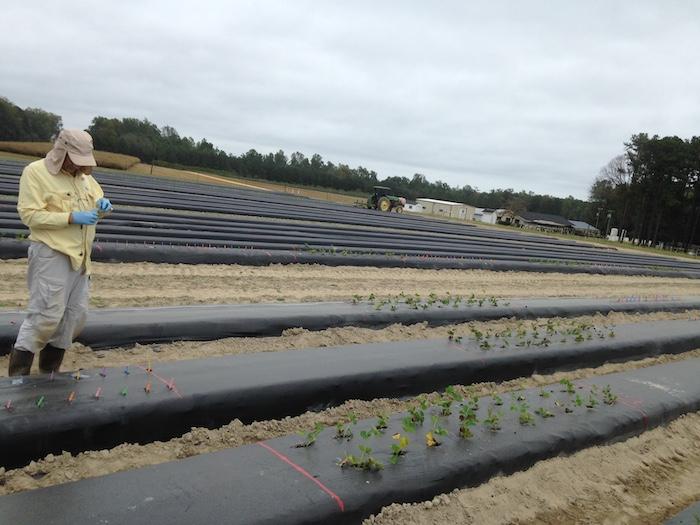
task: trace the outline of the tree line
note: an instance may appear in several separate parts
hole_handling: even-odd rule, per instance
[[[204,138],[198,141],[190,137],[182,136],[171,126],[160,127],[146,119],[125,118],[121,119],[97,116],[93,119],[88,129],[93,138],[96,149],[135,156],[148,163],[172,164],[238,173],[243,176],[290,184],[305,185],[368,194],[374,185],[389,186],[397,194],[410,199],[425,197],[466,203],[480,207],[507,208],[517,212],[526,210],[559,215],[572,219],[591,220],[593,212],[590,203],[573,197],[562,198],[509,189],[498,189],[485,192],[469,185],[458,187],[440,181],[430,182],[424,174],[415,174],[410,177],[393,176],[380,179],[375,171],[362,166],[352,167],[346,164],[327,161],[318,154],[307,156],[297,151],[288,155],[282,150],[272,153],[260,153],[253,149],[239,155],[230,154],[216,147]],[[56,119],[52,126],[41,129],[40,133],[21,126],[19,121],[2,119],[3,125],[7,120],[9,132],[0,135],[0,140],[50,140],[60,128],[61,118],[53,114]],[[25,113],[42,111],[15,108]]]
[[[60,116],[37,108],[21,108],[4,97],[0,97],[0,141],[45,141],[56,135],[62,126],[62,120]]]
[[[591,188],[590,194],[594,209],[606,215],[611,213],[613,225],[626,230],[629,238],[638,242],[655,244],[659,242],[687,250],[693,245],[700,244],[698,225],[700,218],[700,137],[685,139],[674,136],[661,137],[640,133],[632,136],[625,146],[625,152],[611,160],[601,171]]]

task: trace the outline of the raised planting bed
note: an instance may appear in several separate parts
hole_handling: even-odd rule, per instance
[[[289,304],[208,305],[204,306],[104,309],[90,311],[87,324],[78,341],[95,349],[102,349],[127,345],[188,340],[211,340],[229,337],[277,336],[289,328],[302,327],[311,331],[344,326],[352,326],[377,328],[396,323],[409,324],[426,322],[433,326],[471,321],[483,321],[504,318],[530,319],[557,316],[566,317],[614,312],[638,312],[677,311],[700,308],[700,298],[632,297],[621,299],[577,299],[573,298],[509,300],[481,297],[444,296],[408,296],[377,299],[366,303],[367,297],[356,297],[356,304],[336,302]],[[18,330],[24,317],[24,312],[0,312],[0,355],[9,353],[16,339]]]
[[[387,268],[450,269],[479,269],[493,271],[528,271],[552,273],[584,273],[588,274],[649,276],[700,279],[700,270],[666,267],[651,263],[629,267],[623,263],[602,263],[583,260],[566,260],[537,258],[521,253],[512,257],[504,256],[485,256],[479,253],[468,256],[460,254],[438,256],[428,253],[417,255],[393,255],[386,253],[377,254],[348,251],[341,247],[331,247],[319,252],[299,251],[297,247],[291,246],[287,249],[245,241],[236,243],[237,247],[210,247],[213,243],[194,243],[190,246],[170,246],[171,239],[147,236],[138,241],[128,236],[101,236],[98,229],[98,242],[94,246],[92,259],[99,262],[148,262],[178,264],[239,264],[255,266],[265,266],[273,264],[320,264],[330,266],[361,266]],[[4,259],[26,258],[28,241],[12,239],[7,237],[26,236],[26,230],[0,230],[0,251]]]
[[[535,331],[489,334],[452,335],[449,339],[383,343],[274,353],[270,352],[159,364],[149,373],[150,363],[124,369],[86,370],[77,375],[35,376],[0,379],[0,449],[0,467],[18,467],[49,453],[74,452],[112,447],[125,442],[143,443],[176,437],[196,426],[215,428],[237,418],[245,422],[274,419],[340,404],[350,399],[405,396],[443,388],[451,384],[468,384],[484,381],[501,381],[530,375],[679,352],[700,348],[700,321],[668,321],[629,325],[592,327],[574,321],[550,326],[544,324]]]
[[[356,523],[390,503],[422,501],[456,488],[478,485],[496,474],[509,474],[527,468],[541,460],[632,437],[689,412],[700,410],[700,358],[692,360],[517,392],[503,400],[497,396],[464,399],[448,388],[438,406],[416,405],[411,411],[373,420],[365,420],[332,429],[316,429],[304,437],[292,436],[188,458],[183,460],[27,492],[0,497],[0,515],[10,523],[50,523],[54,524],[97,523],[165,524],[180,523],[234,523],[247,524]]]

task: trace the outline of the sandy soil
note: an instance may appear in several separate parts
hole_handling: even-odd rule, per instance
[[[90,368],[111,367],[172,361],[261,352],[273,352],[297,350],[314,347],[333,347],[343,345],[438,338],[448,338],[448,331],[453,330],[456,336],[471,337],[470,324],[483,332],[488,330],[501,331],[508,327],[515,329],[520,322],[529,331],[536,324],[544,324],[546,320],[515,321],[509,318],[498,321],[480,322],[430,327],[425,323],[410,325],[395,324],[382,329],[375,329],[352,327],[335,328],[314,332],[301,328],[288,329],[279,337],[245,338],[229,338],[205,342],[185,341],[166,344],[137,345],[133,347],[96,351],[76,343],[66,355],[62,371],[69,371]],[[638,323],[652,321],[684,319],[700,320],[700,310],[675,313],[661,312],[646,314],[634,314],[612,313],[606,315],[584,316],[573,318],[552,318],[551,321],[563,323],[584,322],[600,326],[608,324]],[[0,360],[0,377],[6,376],[9,356],[2,356]]]
[[[620,297],[638,295],[700,295],[700,280],[649,277],[519,272],[494,272],[479,270],[446,270],[390,269],[309,265],[277,265],[262,267],[231,265],[176,265],[145,263],[96,263],[92,281],[91,304],[97,307],[174,305],[203,303],[300,302],[332,300],[349,300],[353,294],[387,296],[402,292],[426,295],[432,292],[439,293],[493,295],[499,297]],[[26,286],[26,260],[0,261],[0,308],[25,308],[28,297]]]
[[[125,444],[109,450],[90,451],[74,456],[66,452],[58,456],[50,455],[23,468],[6,471],[0,467],[0,495],[48,486],[174,460],[223,449],[310,430],[318,423],[330,426],[340,421],[346,422],[348,413],[353,412],[360,418],[368,418],[406,409],[416,403],[416,398],[403,400],[379,398],[369,401],[351,400],[339,406],[316,413],[310,412],[294,417],[243,424],[238,420],[217,429],[196,428],[182,436],[166,442],[157,442],[145,445]],[[624,363],[609,364],[593,369],[583,369],[544,376],[540,375],[499,383],[483,383],[457,388],[465,394],[488,395],[495,392],[507,392],[554,383],[566,378],[572,380],[661,364],[700,356],[700,349],[682,354],[662,356]],[[697,438],[700,422],[695,421],[695,442],[691,442],[694,435],[669,431],[669,442],[683,459],[695,454],[696,466],[700,463],[697,452],[700,442]],[[589,475],[575,478],[576,484],[584,488],[590,483],[595,483],[597,463],[590,463],[587,468]],[[493,502],[479,506],[487,513]],[[499,494],[509,496],[498,501],[511,499],[507,490]],[[445,523],[428,520],[413,523]],[[656,481],[666,479],[661,471]],[[617,486],[625,482],[623,478],[616,481]],[[430,396],[435,401],[438,394],[433,392]],[[386,523],[409,523],[399,520]],[[562,523],[550,520],[544,523]],[[563,472],[578,471],[574,468]],[[600,483],[604,485],[609,483],[605,480]],[[547,491],[538,492],[546,496]],[[532,508],[540,507],[531,503]]]
[[[700,498],[700,412],[679,418],[666,427],[660,427],[624,442],[608,446],[590,448],[568,457],[556,458],[540,462],[527,471],[509,476],[495,478],[479,487],[454,491],[416,505],[396,504],[384,508],[380,514],[365,521],[364,525],[420,525],[431,524],[528,525],[533,524],[558,525],[564,523],[658,525]]]

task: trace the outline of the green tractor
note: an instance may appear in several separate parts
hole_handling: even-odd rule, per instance
[[[367,200],[367,208],[387,212],[394,211],[398,213],[403,212],[403,208],[406,203],[406,199],[402,197],[391,195],[392,190],[390,188],[382,186],[373,186],[374,192]]]

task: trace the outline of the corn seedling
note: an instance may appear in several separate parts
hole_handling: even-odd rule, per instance
[[[297,448],[306,448],[312,446],[316,441],[318,437],[325,427],[320,423],[316,423],[315,427],[311,430],[305,433],[299,433],[304,439],[304,441],[294,446]]]
[[[398,442],[391,445],[391,455],[389,461],[392,464],[397,464],[401,456],[406,454],[406,450],[409,444],[409,440],[407,436],[403,436],[398,433],[391,437]]]

